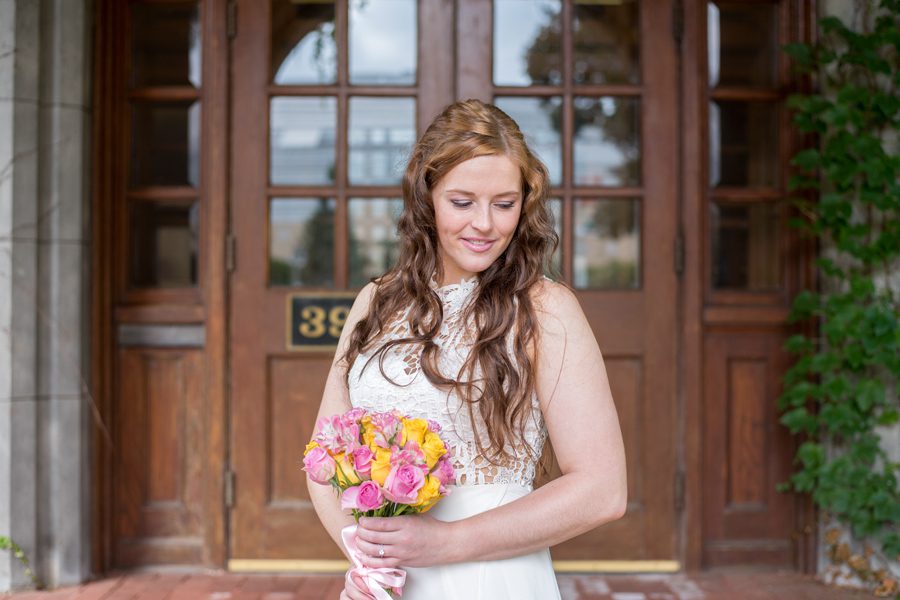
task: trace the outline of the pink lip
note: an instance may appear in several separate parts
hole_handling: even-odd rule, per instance
[[[468,249],[474,252],[479,253],[485,252],[491,248],[494,244],[494,240],[487,240],[476,238],[461,238],[463,245]],[[475,240],[481,242],[488,242],[483,244],[473,244],[468,240]]]

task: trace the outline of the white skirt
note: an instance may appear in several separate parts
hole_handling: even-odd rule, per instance
[[[560,600],[560,595],[548,548],[508,559],[460,563],[423,568],[403,567],[408,572],[402,598],[408,600]],[[505,504],[530,493],[532,489],[516,484],[486,484],[476,485],[453,486],[449,495],[438,502],[427,514],[444,521],[460,520]]]

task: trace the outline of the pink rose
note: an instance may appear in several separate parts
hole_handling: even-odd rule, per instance
[[[331,478],[335,476],[335,463],[332,457],[321,447],[315,447],[310,450],[303,459],[304,468],[314,482],[321,484],[327,484]]]
[[[370,476],[371,470],[371,462],[375,454],[367,446],[362,446],[353,452],[354,469],[362,476],[366,477]]]
[[[384,495],[390,501],[402,504],[411,504],[417,501],[418,492],[425,483],[425,474],[421,468],[410,464],[405,464],[393,467],[386,478],[385,483]]]
[[[429,419],[427,421],[429,429],[433,432],[436,433],[440,433],[442,430],[442,426],[436,421]]]
[[[341,505],[342,509],[347,510],[355,509],[361,511],[368,511],[380,508],[384,501],[384,497],[381,489],[375,481],[367,480],[360,485],[348,488],[341,494]]]
[[[439,460],[433,471],[433,473],[440,481],[442,485],[449,485],[455,483],[455,473],[450,461],[449,455],[444,455]]]

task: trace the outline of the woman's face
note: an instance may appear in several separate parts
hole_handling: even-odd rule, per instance
[[[488,268],[507,248],[515,232],[522,209],[522,186],[520,168],[504,155],[488,155],[470,159],[461,163],[448,172],[437,184],[432,191],[439,250],[444,272],[442,284],[458,283],[463,277],[467,279]]]

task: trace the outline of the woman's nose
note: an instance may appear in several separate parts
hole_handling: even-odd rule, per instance
[[[489,231],[492,227],[492,218],[489,206],[485,207],[478,207],[471,223],[473,228],[483,231]]]

